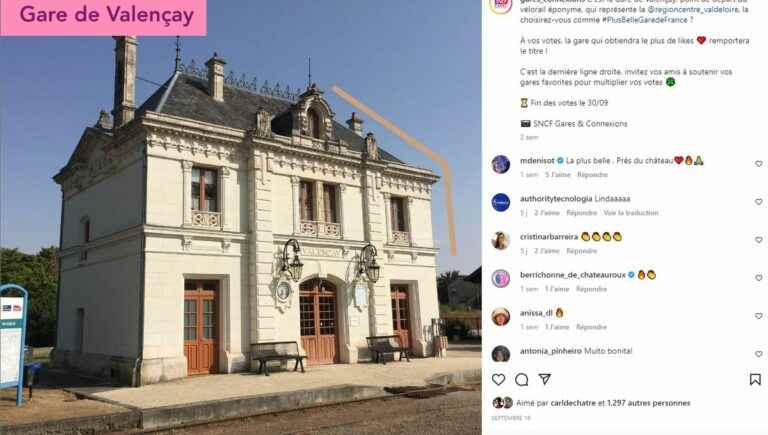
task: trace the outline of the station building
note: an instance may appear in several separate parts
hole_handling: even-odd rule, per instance
[[[399,334],[417,357],[432,354],[432,319],[439,317],[436,287],[436,249],[432,236],[431,193],[438,178],[432,171],[407,164],[380,147],[374,133],[363,133],[363,122],[354,112],[344,124],[339,123],[323,92],[314,83],[301,92],[249,82],[226,72],[226,61],[215,54],[202,66],[177,62],[173,73],[145,102],[136,105],[135,94],[138,40],[132,37],[116,37],[114,104],[112,116],[103,111],[95,125],[86,128],[66,165],[53,177],[62,189],[58,330],[54,364],[139,386],[195,374],[236,372],[250,370],[249,344],[266,341],[297,341],[311,364],[354,363],[369,359],[365,336]]]

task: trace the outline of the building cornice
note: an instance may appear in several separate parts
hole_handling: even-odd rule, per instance
[[[246,152],[250,153],[269,151],[287,156],[310,157],[316,160],[348,165],[353,168],[358,169],[365,166],[391,176],[406,177],[434,184],[440,177],[430,170],[399,163],[380,160],[365,160],[361,152],[351,150],[341,141],[314,141],[303,137],[297,138],[274,134],[260,135],[254,130],[240,130],[180,117],[152,112],[146,112],[140,122],[149,129],[147,142],[149,146],[177,147],[206,152],[205,145],[197,146],[180,144],[181,141],[168,141],[153,133],[163,133],[207,143],[211,142],[232,147],[230,151],[208,151],[221,153],[233,157]]]

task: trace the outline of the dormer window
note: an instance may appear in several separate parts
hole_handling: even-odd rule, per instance
[[[321,129],[321,121],[319,116],[316,110],[310,108],[307,113],[308,123],[308,129],[309,133],[312,137],[316,139],[320,139],[321,137],[320,133]]]

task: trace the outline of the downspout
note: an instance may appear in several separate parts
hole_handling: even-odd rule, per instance
[[[142,148],[143,157],[142,170],[142,196],[140,245],[139,246],[139,264],[140,278],[138,311],[137,316],[139,330],[137,356],[135,362],[134,360],[132,386],[137,387],[141,386],[141,368],[143,360],[144,324],[145,296],[145,287],[146,283],[145,272],[145,265],[146,255],[145,250],[146,242],[145,227],[147,220],[147,177],[148,157],[146,141]]]
[[[61,285],[62,265],[60,252],[61,252],[63,245],[63,224],[65,201],[64,193],[62,188],[61,200],[60,223],[60,228],[59,247],[56,254],[58,267],[57,274],[56,310],[56,326],[54,348],[54,363],[55,361],[55,353],[59,348],[59,333],[60,329],[59,324],[61,320],[60,308],[61,290]]]

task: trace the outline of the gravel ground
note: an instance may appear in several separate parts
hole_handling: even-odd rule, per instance
[[[472,391],[460,391],[424,399],[416,399],[400,397],[367,401],[349,404],[330,406],[250,418],[168,431],[159,433],[176,434],[302,434],[344,435],[351,434],[417,434],[421,435],[468,434],[476,435],[481,433],[481,393],[477,390]]]

